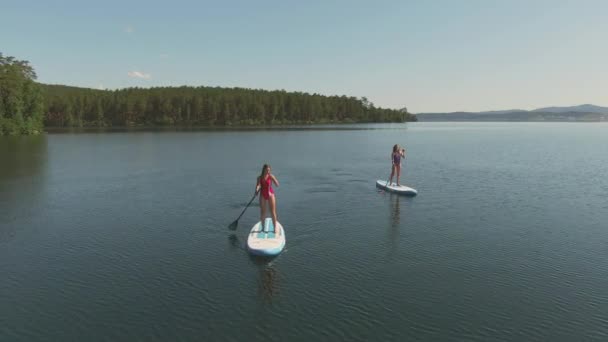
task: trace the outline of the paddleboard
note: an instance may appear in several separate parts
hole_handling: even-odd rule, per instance
[[[281,224],[278,221],[276,227],[274,227],[273,222],[271,218],[266,218],[263,223],[259,222],[254,225],[251,230],[247,240],[247,247],[251,254],[262,256],[275,256],[281,253],[285,245],[285,233]]]
[[[394,183],[387,185],[388,182],[385,180],[377,180],[376,185],[379,188],[392,192],[405,195],[413,196],[417,195],[417,190],[413,189],[413,188],[402,185],[398,186]]]

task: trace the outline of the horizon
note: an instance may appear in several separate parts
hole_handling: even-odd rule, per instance
[[[182,2],[149,7],[112,1],[88,5],[69,0],[60,4],[38,3],[11,3],[3,5],[0,21],[3,54],[27,61],[34,67],[41,83],[110,90],[133,87],[197,86],[295,91],[332,96],[366,97],[378,107],[397,109],[405,107],[412,113],[449,112],[473,112],[514,109],[529,110],[545,107],[577,106],[582,104],[605,105],[602,83],[608,76],[608,67],[603,62],[608,56],[608,47],[601,43],[608,26],[602,15],[608,8],[608,3],[589,0],[582,3],[542,1],[489,4],[479,1],[456,4],[384,2],[372,5],[361,2],[287,4],[278,2],[262,5],[239,1],[219,4]],[[20,34],[10,35],[16,26]]]

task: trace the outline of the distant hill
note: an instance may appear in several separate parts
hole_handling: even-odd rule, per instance
[[[600,121],[608,121],[608,107],[604,107],[588,104],[566,107],[550,107],[540,108],[530,111],[517,109],[477,112],[461,112],[439,113],[421,113],[415,114],[419,121],[579,121],[583,122]]]
[[[603,107],[590,104],[584,104],[582,105],[566,107],[549,107],[541,108],[533,110],[533,112],[542,112],[559,113],[572,112],[593,113],[608,114],[608,107]]]

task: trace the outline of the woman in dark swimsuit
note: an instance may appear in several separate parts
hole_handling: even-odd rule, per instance
[[[267,205],[269,204],[271,214],[273,222],[273,226],[276,227],[277,222],[276,205],[276,201],[272,185],[273,182],[278,188],[279,184],[277,179],[270,173],[271,169],[270,165],[264,163],[261,174],[258,178],[256,184],[256,193],[260,190],[260,197],[259,197],[261,213],[261,222],[263,226],[266,210]]]
[[[405,149],[400,149],[399,145],[397,144],[393,146],[393,151],[391,154],[392,167],[389,184],[390,186],[392,183],[393,177],[396,172],[397,178],[397,186],[400,186],[399,182],[400,180],[401,162],[401,158],[406,156],[405,155]]]

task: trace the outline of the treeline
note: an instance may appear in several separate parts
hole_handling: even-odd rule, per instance
[[[40,87],[35,81],[36,77],[34,70],[27,61],[18,60],[13,57],[5,56],[0,52],[0,135],[7,134],[36,134],[42,132],[43,114],[43,100]]]
[[[393,122],[416,121],[416,117],[405,110],[384,109],[376,107],[364,97],[328,96],[298,92],[273,91],[239,88],[199,87],[175,87],[131,88],[116,90],[99,90],[58,85],[46,85],[35,82],[36,74],[29,62],[3,56],[0,52],[0,134],[36,134],[42,131],[43,125],[49,127],[122,127],[145,126],[234,126],[291,124]]]
[[[43,85],[46,103],[45,125],[57,127],[156,126],[223,126],[361,122],[393,122],[414,121],[416,117],[404,111],[378,108],[364,98],[340,96],[326,96],[298,92],[272,91],[238,88],[200,87],[186,87],[131,88],[109,91],[53,85]]]

